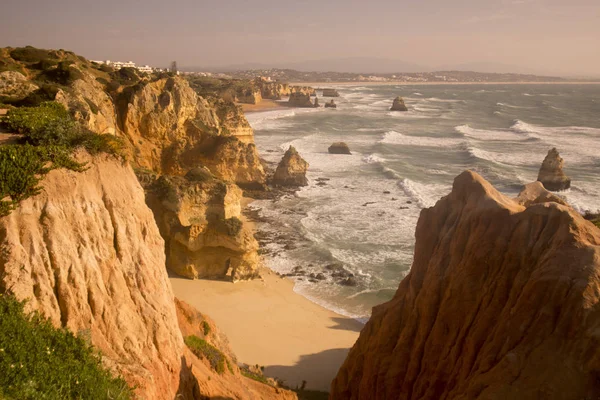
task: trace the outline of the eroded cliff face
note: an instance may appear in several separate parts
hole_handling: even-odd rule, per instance
[[[167,268],[181,276],[195,278],[229,279],[235,281],[257,277],[259,264],[258,245],[249,226],[241,221],[241,203],[242,192],[236,185],[216,179],[207,169],[196,169],[191,171],[184,177],[151,177],[142,178],[147,192],[147,203],[152,209],[162,235],[166,239]]]
[[[433,207],[422,211],[417,227],[414,261],[410,274],[402,281],[394,298],[389,302],[374,308],[373,314],[332,384],[331,399],[575,399],[596,398],[600,395],[600,352],[598,332],[600,328],[600,231],[567,205],[559,204],[538,183],[528,187],[516,201],[501,194],[476,173],[466,172],[456,178],[452,192]]]
[[[141,398],[173,399],[177,391],[184,345],[177,323],[172,291],[165,268],[164,243],[159,233],[151,211],[145,204],[144,193],[130,167],[107,155],[93,157],[81,152],[76,158],[89,164],[87,171],[81,173],[59,170],[51,171],[43,181],[44,190],[38,195],[22,202],[17,210],[0,220],[0,289],[13,293],[21,300],[28,300],[28,307],[38,310],[56,325],[90,337],[93,345],[102,351],[106,363],[124,376],[129,383],[138,386],[137,393]]]
[[[193,168],[200,166],[206,166],[220,178],[244,185],[248,184],[263,185],[265,181],[265,175],[256,148],[253,144],[251,129],[239,109],[234,106],[228,108],[221,104],[217,107],[212,106],[205,100],[197,95],[183,78],[164,78],[147,84],[132,93],[127,103],[120,106],[122,130],[127,139],[132,153],[131,158],[137,166],[168,175],[183,175]]]
[[[112,99],[104,90],[103,85],[99,83],[93,75],[87,72],[82,71],[83,78],[75,81],[70,85],[69,90],[59,90],[56,96],[55,100],[65,106],[74,116],[78,120],[85,126],[92,131],[101,134],[111,134],[115,135],[118,133],[116,109]]]

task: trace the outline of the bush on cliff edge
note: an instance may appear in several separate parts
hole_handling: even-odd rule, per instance
[[[122,378],[113,376],[109,370],[102,366],[100,354],[82,339],[75,336],[66,329],[57,329],[46,319],[36,312],[27,315],[24,311],[24,304],[11,296],[0,294],[0,398],[13,399],[129,399],[133,397],[131,389]]]

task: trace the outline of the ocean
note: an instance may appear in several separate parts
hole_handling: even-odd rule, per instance
[[[248,114],[247,118],[255,131],[255,140],[260,154],[267,162],[276,164],[291,144],[310,164],[308,186],[276,200],[256,200],[249,206],[267,221],[257,224],[264,236],[276,238],[266,245],[265,263],[270,269],[285,274],[301,268],[306,274],[296,277],[295,291],[325,307],[347,316],[363,320],[369,317],[372,307],[392,298],[401,280],[410,270],[413,254],[415,228],[421,209],[432,206],[450,192],[453,179],[466,169],[476,171],[507,195],[516,196],[524,184],[535,181],[540,166],[549,149],[556,147],[565,161],[565,171],[572,180],[572,189],[559,193],[579,212],[600,212],[600,85],[421,85],[357,86],[334,86],[341,95],[335,99],[338,109],[286,109]],[[353,275],[353,286],[340,285],[340,277],[331,277],[332,263]],[[330,144],[339,141],[347,142],[353,155],[331,155],[327,150]],[[389,112],[392,101],[397,96],[403,96],[409,112]],[[312,279],[307,276],[321,274],[321,279]]]

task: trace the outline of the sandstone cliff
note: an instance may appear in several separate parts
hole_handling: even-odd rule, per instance
[[[258,275],[259,258],[257,253],[258,245],[249,226],[241,221],[241,191],[236,185],[216,179],[208,170],[199,168],[190,171],[185,177],[159,177],[147,176],[140,179],[144,184],[147,194],[147,202],[153,211],[161,233],[166,242],[167,268],[179,275],[192,278],[230,279],[234,281],[253,278]]]
[[[288,102],[289,106],[293,107],[310,108],[314,108],[315,104],[311,100],[310,94],[297,91],[299,92],[291,92]],[[317,106],[318,108],[318,101]]]
[[[78,120],[85,126],[92,131],[101,134],[117,134],[117,115],[115,106],[111,97],[105,92],[102,84],[100,84],[92,74],[87,72],[82,72],[82,79],[75,80],[68,89],[59,89],[56,95],[55,100],[65,106],[73,115]]]
[[[64,326],[76,333],[89,335],[93,344],[102,351],[107,364],[122,374],[130,384],[138,385],[137,393],[143,398],[172,399],[178,389],[181,358],[184,348],[182,337],[176,326],[177,322],[172,293],[165,268],[164,246],[151,212],[145,204],[143,192],[131,168],[108,156],[91,157],[81,153],[77,159],[88,163],[89,170],[82,173],[59,170],[51,171],[43,181],[44,191],[36,197],[23,201],[17,210],[0,220],[0,291],[7,290],[23,300],[28,299],[28,306],[41,312],[57,326]]]
[[[103,155],[92,157],[81,151],[76,158],[89,166],[86,172],[52,171],[43,179],[43,193],[24,201],[9,215],[0,219],[0,293],[12,293],[19,299],[28,301],[27,308],[39,311],[56,325],[88,338],[94,346],[102,352],[104,363],[116,372],[121,373],[130,385],[136,386],[136,395],[142,399],[175,399],[233,398],[246,400],[263,399],[296,399],[295,393],[248,379],[241,375],[226,339],[209,319],[187,305],[175,301],[165,268],[164,244],[150,209],[146,205],[143,191],[131,168],[111,156]],[[183,341],[190,335],[195,335],[205,340],[224,354],[230,365],[224,372],[216,371],[205,356],[195,354]],[[240,210],[233,205],[228,211],[229,215],[238,215]]]
[[[499,193],[476,173],[466,172],[455,179],[452,193],[438,202],[435,207],[422,210],[416,231],[416,244],[413,266],[391,301],[374,308],[373,314],[332,384],[331,399],[572,399],[597,398],[600,394],[600,353],[597,333],[600,327],[600,231],[568,206],[556,203],[540,188],[528,188],[517,202]]]
[[[168,175],[182,175],[193,168],[204,165],[221,178],[245,185],[264,185],[265,175],[256,148],[252,143],[251,129],[239,109],[221,104],[221,108],[212,107],[207,101],[197,95],[183,78],[164,78],[147,84],[132,93],[126,103],[120,109],[120,117],[123,131],[128,141],[132,153],[132,160],[137,166]],[[244,141],[238,140],[236,134],[243,136]],[[236,130],[236,124],[240,129]]]

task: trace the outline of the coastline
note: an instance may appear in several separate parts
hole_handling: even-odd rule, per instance
[[[264,265],[260,267],[261,279],[234,283],[216,280],[191,280],[175,276],[169,278],[176,298],[188,303],[213,319],[221,331],[226,335],[238,361],[247,364],[264,366],[265,376],[281,379],[290,388],[300,387],[305,380],[307,389],[329,392],[331,384],[364,325],[358,321],[325,308],[294,291],[294,283],[291,279],[282,277]],[[256,233],[256,224],[242,213],[241,219]],[[244,210],[254,199],[243,196],[241,205]]]
[[[425,85],[429,86],[442,85],[600,85],[600,81],[574,82],[576,81],[556,82],[417,82],[395,81],[378,82],[366,81],[361,82],[361,81],[350,82],[344,81],[346,82],[290,82],[289,85],[294,85],[318,87],[326,87],[330,85],[339,86],[376,86],[399,85],[414,86]]]
[[[363,326],[360,322],[337,314],[318,305],[293,291],[294,283],[266,268],[261,268],[262,279],[245,282],[233,283],[225,281],[193,280],[171,276],[170,280],[175,296],[191,305],[212,318],[223,333],[227,336],[238,361],[252,365],[264,366],[264,375],[281,379],[290,387],[301,386],[305,380],[307,389],[329,392],[331,382],[344,361],[349,350],[354,344]]]
[[[260,103],[256,104],[236,103],[236,104],[241,106],[244,114],[246,114],[276,110],[284,108],[288,108],[285,102],[283,102],[267,99],[262,99]]]

